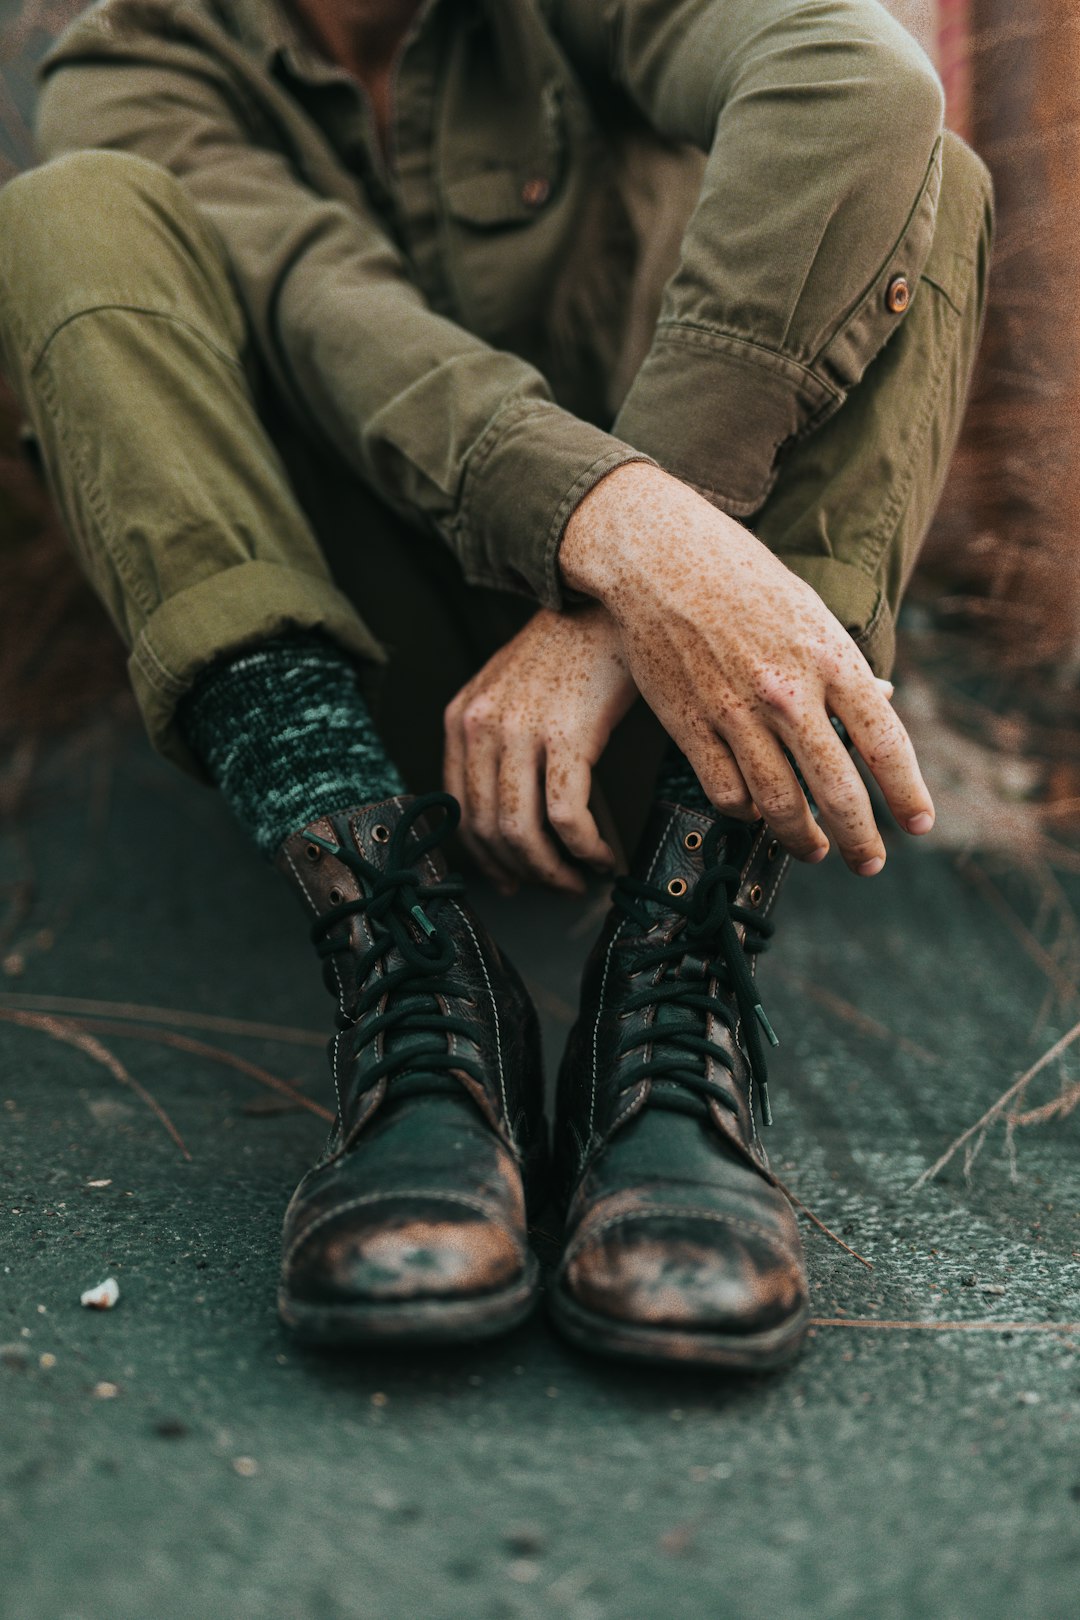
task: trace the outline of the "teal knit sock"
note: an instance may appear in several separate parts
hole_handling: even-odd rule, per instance
[[[178,719],[186,740],[264,855],[273,858],[283,840],[318,817],[405,792],[399,772],[387,756],[358,688],[354,666],[336,645],[317,634],[293,634],[266,643],[204,671],[182,703]]]
[[[700,784],[695,772],[683,753],[669,739],[656,782],[654,798],[679,805],[684,808],[708,814],[717,813]]]

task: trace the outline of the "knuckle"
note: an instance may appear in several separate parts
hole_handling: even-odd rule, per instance
[[[707,795],[714,806],[724,813],[740,818],[748,818],[751,812],[751,800],[744,789],[728,781],[722,781],[706,787]]]
[[[470,829],[474,839],[487,846],[492,846],[496,842],[498,833],[497,823],[491,813],[484,809],[478,809],[473,811],[471,818]]]
[[[548,818],[553,828],[561,835],[573,834],[578,826],[578,818],[576,812],[569,804],[559,801],[549,802],[548,809]]]
[[[519,847],[524,840],[524,830],[518,817],[512,813],[500,812],[497,819],[497,827],[498,835],[507,843],[513,847]]]
[[[467,734],[473,736],[482,732],[489,727],[494,715],[494,704],[487,695],[479,695],[470,699],[463,712],[463,722]]]
[[[898,730],[886,726],[872,738],[867,748],[866,763],[871,769],[892,766],[899,762],[905,754],[906,744],[906,736]]]
[[[862,822],[868,811],[865,794],[846,784],[835,784],[823,790],[821,796],[823,807],[831,817],[853,827]]]
[[[790,795],[779,788],[766,788],[759,791],[756,796],[757,802],[765,821],[779,825],[787,825],[795,821],[797,812]]]
[[[775,715],[791,720],[795,719],[800,709],[798,689],[793,678],[783,676],[774,670],[763,670],[756,674],[754,684],[759,702]]]

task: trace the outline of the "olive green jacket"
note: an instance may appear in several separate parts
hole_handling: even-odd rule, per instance
[[[915,282],[931,246],[940,174],[941,90],[915,42],[871,0],[427,0],[399,61],[389,154],[382,154],[363,92],[351,77],[319,60],[277,6],[253,0],[103,0],[74,23],[47,59],[38,133],[43,155],[101,146],[138,153],[177,174],[222,241],[258,353],[300,424],[330,442],[388,505],[445,537],[472,582],[525,591],[559,607],[558,547],[569,513],[594,483],[623,461],[652,457],[734,515],[753,514],[771,489],[783,451],[834,413],[897,324],[884,290],[899,271]],[[618,182],[620,153],[640,139],[706,153],[699,194],[642,363],[625,372],[632,282],[648,237],[632,227]]]

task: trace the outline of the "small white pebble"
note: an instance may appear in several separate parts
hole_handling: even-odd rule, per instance
[[[112,1185],[111,1178],[106,1178],[102,1179],[94,1179],[87,1182],[87,1187],[98,1189],[107,1187]]]
[[[83,1307],[101,1310],[109,1310],[115,1306],[120,1296],[119,1286],[115,1278],[110,1277],[94,1287],[83,1292],[80,1297],[80,1302]]]
[[[258,1465],[255,1459],[247,1456],[240,1456],[232,1459],[232,1467],[237,1474],[242,1477],[254,1477],[258,1472]]]
[[[1017,1403],[1023,1405],[1032,1406],[1040,1403],[1041,1397],[1038,1392],[1030,1391],[1025,1391],[1018,1394],[1017,1399]]]
[[[95,1398],[102,1399],[114,1399],[120,1394],[119,1386],[110,1381],[99,1381],[94,1387],[92,1392]]]

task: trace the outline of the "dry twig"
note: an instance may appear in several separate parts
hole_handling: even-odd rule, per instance
[[[72,1027],[129,1038],[139,1039],[166,1046],[231,1067],[251,1078],[293,1104],[329,1122],[333,1120],[333,1113],[297,1088],[257,1065],[226,1050],[172,1031],[132,1025],[103,1019],[88,1020],[82,1018],[71,1021]]]
[[[42,995],[23,995],[16,992],[0,992],[0,1008],[78,1016],[103,1016],[175,1026],[196,1028],[219,1033],[324,1048],[326,1036],[319,1032],[190,1011],[92,999]]]
[[[909,1053],[921,1061],[937,1065],[943,1061],[939,1055],[902,1035],[897,1034],[885,1025],[865,1013],[841,996],[788,971],[770,964],[770,971],[793,988],[865,1034],[884,1040]]]
[[[1064,1053],[1080,1036],[1080,1021],[1073,1028],[1052,1045],[978,1120],[958,1137],[938,1160],[918,1177],[910,1191],[916,1191],[939,1174],[961,1148],[965,1148],[978,1137],[978,1145],[971,1152],[968,1169],[989,1128],[999,1119],[1006,1115],[1006,1111],[1015,1098],[1020,1097],[1034,1078],[1053,1061]]]
[[[74,1024],[47,1015],[6,1010],[0,1012],[0,1019],[24,1027],[36,1030],[79,1050],[107,1069],[119,1083],[130,1089],[159,1119],[186,1159],[191,1160],[191,1156],[180,1134],[166,1112],[151,1094],[131,1075],[120,1061],[93,1036],[81,1030]]]

